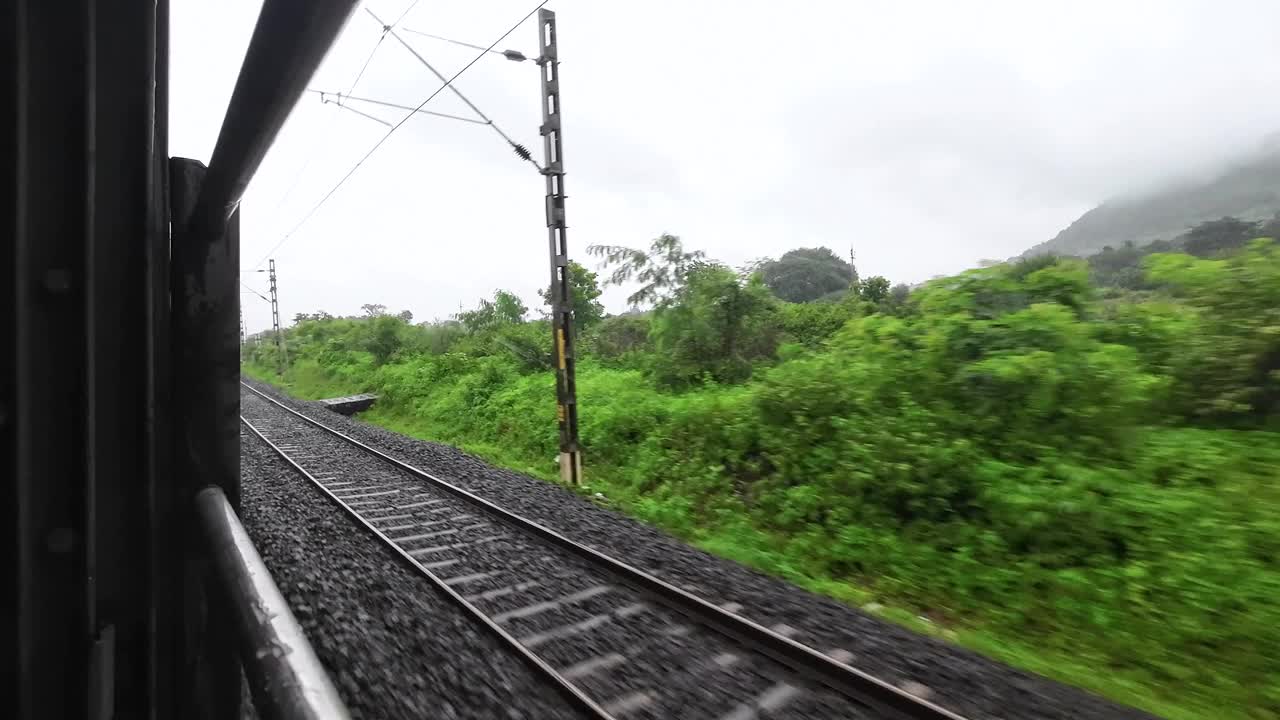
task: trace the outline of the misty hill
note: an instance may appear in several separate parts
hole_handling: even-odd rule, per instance
[[[1280,133],[1268,139],[1259,152],[1209,180],[1183,183],[1178,186],[1132,198],[1111,200],[1087,212],[1052,239],[1031,248],[1022,255],[1028,256],[1048,253],[1079,256],[1091,255],[1108,246],[1120,247],[1128,240],[1140,246],[1159,239],[1170,240],[1186,232],[1188,228],[1208,220],[1231,217],[1246,221],[1261,221],[1275,216],[1280,210]]]

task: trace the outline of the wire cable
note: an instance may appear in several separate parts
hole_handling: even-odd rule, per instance
[[[352,107],[346,105],[341,102],[342,95],[336,95],[340,100],[329,100],[323,94],[321,98],[323,104],[333,104],[342,109],[350,111],[388,127],[392,124],[384,120],[373,115]]]
[[[541,172],[542,168],[533,157],[526,147],[514,141],[489,117],[481,110],[455,86],[450,84],[449,89],[460,99],[502,138],[516,153],[521,159],[530,162]],[[415,58],[438,78],[442,82],[447,82],[444,76],[427,61],[390,26],[384,25],[384,32],[388,33],[405,47]],[[366,7],[366,12],[377,22],[381,25],[382,21],[373,11]],[[487,53],[489,49],[475,47]]]
[[[313,151],[307,157],[303,164],[294,177],[285,193],[280,198],[270,215],[275,216],[284,205],[300,183],[316,155]],[[348,87],[346,94],[353,92],[365,73],[390,29],[385,28],[370,51],[356,76]],[[390,27],[395,27],[417,5],[420,0],[413,0]],[[335,116],[330,116],[324,132],[320,137],[327,137],[333,125]]]
[[[349,101],[364,102],[413,112],[482,125],[486,124],[483,120],[456,115],[425,110],[416,110],[411,106],[363,97],[308,88],[306,91],[319,94],[323,102],[335,102],[326,98],[330,96],[340,98],[334,103],[348,109],[352,109],[344,102]]]
[[[259,266],[295,234],[342,186],[392,135],[429,102],[483,57],[487,52],[481,52],[419,104],[413,111],[409,113],[385,133],[383,137],[327,192],[318,203],[309,210],[300,221],[273,246],[254,266]],[[543,0],[491,44],[489,50],[501,42],[547,3],[550,0]]]
[[[390,27],[396,27],[418,3],[421,0],[414,0],[401,14],[396,20],[396,21],[392,23]]]
[[[245,289],[256,295],[266,302],[271,303],[270,299],[261,293],[255,290],[249,286],[241,279],[240,283]]]
[[[275,217],[300,183],[310,165],[317,154],[313,152],[308,154],[306,159],[295,175],[286,191],[270,214]],[[354,90],[386,36],[386,32],[383,32],[368,55],[361,69],[350,85],[349,93]],[[335,116],[330,116],[321,137],[327,137],[333,125]]]
[[[367,57],[364,63],[349,87],[348,92],[354,91],[355,86],[359,83],[370,64],[379,47],[385,39],[387,33],[385,30],[379,37],[373,48]]]
[[[473,49],[476,49],[510,58],[506,52],[494,50],[486,49],[482,46],[469,43],[405,27],[403,31],[457,45]]]

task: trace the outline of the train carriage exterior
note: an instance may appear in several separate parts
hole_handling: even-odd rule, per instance
[[[0,428],[6,537],[0,670],[5,717],[21,719],[241,718],[246,685],[260,717],[342,717],[344,711],[286,611],[268,620],[252,610],[280,602],[235,517],[238,494],[238,204],[242,193],[304,87],[355,6],[350,0],[265,0],[209,165],[168,156],[168,0],[16,0],[4,4],[5,187],[4,290],[0,314],[5,353],[0,361]],[[262,653],[257,649],[283,644],[290,652]]]

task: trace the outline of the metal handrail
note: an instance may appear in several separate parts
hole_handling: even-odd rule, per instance
[[[230,671],[237,661],[230,637],[222,639],[224,617],[238,644],[240,659],[259,716],[267,720],[345,720],[349,715],[236,516],[234,507],[238,500],[238,435],[234,415],[225,411],[237,407],[238,352],[232,338],[238,319],[239,237],[235,214],[247,187],[306,86],[357,4],[356,0],[264,0],[207,168],[192,160],[173,159],[170,174],[172,235],[171,290],[173,324],[171,338],[178,362],[174,374],[174,398],[178,412],[174,439],[182,449],[174,466],[195,493],[195,509],[215,577],[205,590],[220,617],[212,621],[202,650],[215,697],[239,691]]]
[[[222,490],[211,486],[196,494],[197,515],[222,595],[221,599],[229,605],[234,619],[242,666],[259,716],[265,720],[347,720],[351,717]]]
[[[265,0],[257,22],[216,142],[193,219],[193,226],[218,235],[236,209],[249,183],[307,84],[357,4],[357,0]]]

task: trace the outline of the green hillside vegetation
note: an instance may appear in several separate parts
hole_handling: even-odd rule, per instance
[[[1120,247],[1129,242],[1140,247],[1154,241],[1174,239],[1194,225],[1223,217],[1234,217],[1251,222],[1264,221],[1280,212],[1280,148],[1274,140],[1259,153],[1207,181],[1184,183],[1176,187],[1133,198],[1111,200],[1087,212],[1052,239],[1030,249],[1024,255],[1052,254],[1084,257],[1100,251],[1107,246]]]
[[[1241,249],[1252,239],[1261,237],[1280,238],[1280,212],[1268,220],[1260,222],[1249,222],[1233,217],[1224,217],[1199,223],[1171,240],[1158,240],[1145,245],[1127,242],[1117,247],[1107,246],[1087,258],[1093,283],[1104,290],[1104,294],[1115,295],[1117,290],[1157,290],[1160,284],[1149,279],[1143,267],[1143,260],[1150,255],[1175,252],[1202,258],[1218,257]]]
[[[1203,228],[1196,253],[1145,253],[1121,246],[1089,260],[1040,257],[939,278],[910,293],[880,277],[863,279],[840,257],[810,249],[736,272],[663,235],[648,249],[594,248],[618,279],[638,282],[637,312],[605,318],[594,272],[575,266],[580,319],[578,388],[589,494],[710,550],[1024,668],[1072,683],[1173,719],[1256,720],[1280,718],[1280,245],[1265,239],[1211,244],[1230,224]],[[371,304],[362,318],[303,316],[288,332],[290,363],[281,376],[270,343],[246,347],[245,370],[307,398],[368,390],[382,397],[364,419],[424,438],[455,445],[553,482],[557,447],[548,326],[502,292],[450,321],[414,325]],[[817,266],[803,283],[777,268]]]

